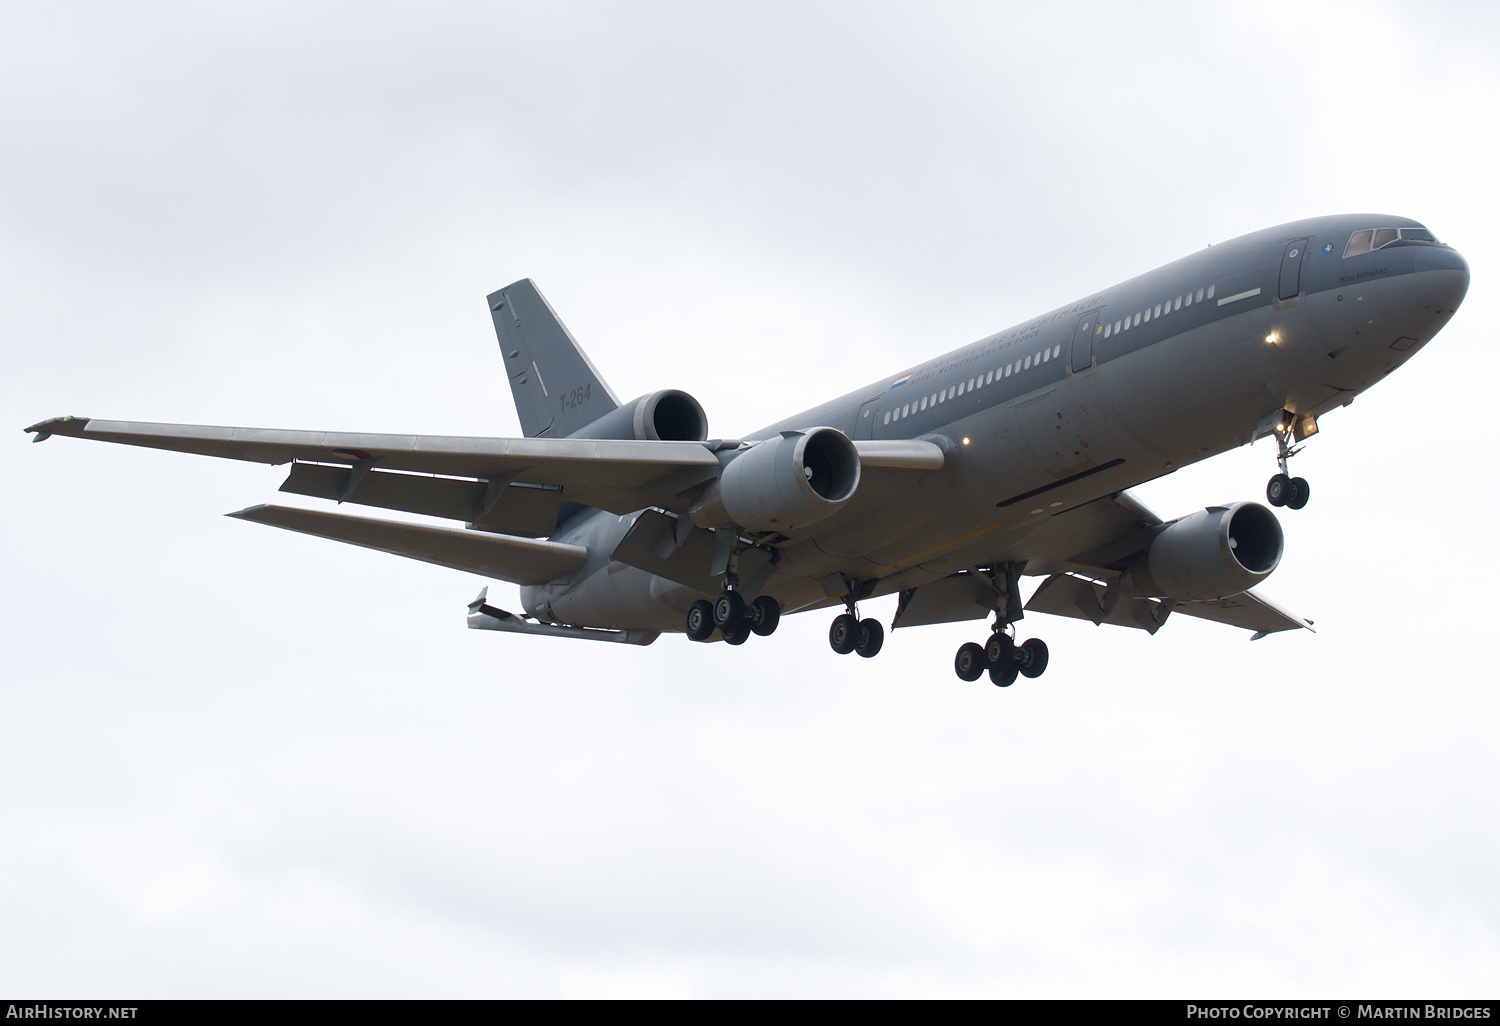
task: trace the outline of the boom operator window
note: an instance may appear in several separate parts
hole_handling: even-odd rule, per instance
[[[1347,244],[1343,256],[1347,258],[1371,252],[1398,242],[1438,243],[1435,237],[1427,228],[1389,228],[1367,229],[1353,232]]]

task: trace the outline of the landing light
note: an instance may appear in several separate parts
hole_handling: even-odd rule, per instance
[[[1275,344],[1279,341],[1279,337],[1276,332],[1272,332],[1265,337],[1265,342],[1269,344]]]
[[[970,445],[970,438],[965,436],[962,440],[962,445]]]

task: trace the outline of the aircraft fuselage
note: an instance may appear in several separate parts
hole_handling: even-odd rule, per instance
[[[881,517],[837,512],[811,536],[778,548],[775,568],[761,589],[791,611],[842,602],[829,580],[860,580],[865,598],[919,586],[971,567],[1021,563],[1032,574],[1066,561],[1075,542],[1052,526],[1060,514],[1251,441],[1278,419],[1317,417],[1351,400],[1409,359],[1451,319],[1469,287],[1468,265],[1454,249],[1434,242],[1400,239],[1359,254],[1359,232],[1387,229],[1423,234],[1418,221],[1382,215],[1341,215],[1290,223],[1218,244],[768,426],[748,439],[828,425],[856,439],[929,439],[945,449],[944,467],[888,496]],[[615,562],[608,557],[638,516],[587,511],[563,526],[554,539],[587,545],[592,557],[567,579],[521,589],[526,612],[545,620],[587,626],[680,632],[686,607],[706,593]]]

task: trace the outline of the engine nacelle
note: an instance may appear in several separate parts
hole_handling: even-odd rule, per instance
[[[707,439],[707,416],[698,401],[686,392],[672,389],[654,392],[627,403],[575,432],[570,437],[596,439],[702,441]]]
[[[1207,601],[1240,594],[1266,578],[1278,565],[1283,551],[1284,535],[1272,511],[1254,502],[1241,502],[1209,508],[1179,519],[1157,535],[1148,548],[1143,566],[1133,573],[1135,587],[1143,593],[1183,601]]]
[[[695,523],[703,527],[736,526],[749,531],[787,531],[804,527],[830,516],[854,494],[860,479],[860,460],[850,438],[834,428],[820,427],[801,432],[790,432],[759,442],[730,461],[715,484],[691,513]]]

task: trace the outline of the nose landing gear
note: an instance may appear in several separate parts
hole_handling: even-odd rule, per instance
[[[1300,477],[1292,478],[1288,472],[1288,460],[1302,450],[1306,438],[1317,431],[1316,420],[1309,414],[1298,419],[1288,411],[1283,411],[1281,419],[1276,423],[1273,430],[1277,445],[1277,460],[1279,472],[1270,478],[1266,491],[1267,499],[1272,506],[1300,509],[1306,505],[1310,497],[1310,486],[1306,480]]]

